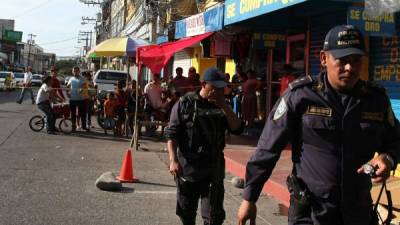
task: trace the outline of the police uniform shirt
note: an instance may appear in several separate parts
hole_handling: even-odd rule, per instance
[[[265,182],[270,176],[283,148],[291,141],[292,149],[293,173],[304,181],[311,193],[315,196],[331,200],[332,193],[339,193],[338,198],[333,200],[333,204],[340,204],[345,224],[362,224],[362,221],[368,221],[371,203],[370,191],[371,183],[370,177],[364,174],[357,174],[357,169],[374,157],[374,151],[384,152],[391,155],[398,163],[400,156],[400,132],[398,120],[394,117],[389,100],[384,90],[360,79],[349,98],[345,109],[327,86],[326,73],[321,73],[318,78],[304,77],[293,82],[271,111],[258,143],[256,151],[249,161],[246,168],[246,183],[243,198],[249,201],[256,201]],[[358,221],[361,223],[353,223],[348,221]]]
[[[236,130],[230,130],[227,120],[223,112],[213,104],[204,99],[197,93],[188,93],[177,102],[172,109],[169,124],[165,132],[167,139],[176,141],[178,146],[177,156],[180,164],[183,169],[183,177],[190,181],[198,181],[210,178],[217,166],[216,158],[219,158],[218,170],[222,178],[224,175],[224,161],[223,150],[225,146],[225,132],[228,128],[232,134],[240,134],[244,128],[242,126]]]

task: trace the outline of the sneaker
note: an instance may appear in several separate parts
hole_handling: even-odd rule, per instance
[[[53,135],[57,135],[58,134],[54,131],[47,131],[47,134]]]
[[[16,103],[21,104],[22,102],[23,101],[18,101],[20,100],[16,101]]]

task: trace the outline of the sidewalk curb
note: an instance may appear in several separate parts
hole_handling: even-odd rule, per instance
[[[285,206],[289,208],[289,203],[290,199],[289,197],[289,193],[286,187],[270,179],[265,183],[265,184],[263,188],[263,192],[270,195],[276,199]],[[228,156],[225,155],[225,162],[226,170],[236,176],[243,178],[245,177],[245,171],[246,167],[237,162],[233,159],[232,159]]]

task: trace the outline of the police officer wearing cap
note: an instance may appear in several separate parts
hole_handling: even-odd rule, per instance
[[[225,145],[225,133],[227,129],[233,134],[240,134],[243,130],[243,122],[237,118],[230,107],[226,102],[224,96],[224,87],[227,85],[224,80],[224,75],[215,68],[209,68],[204,73],[200,91],[195,93],[189,93],[182,97],[174,106],[171,112],[170,121],[165,133],[168,140],[167,144],[170,160],[170,172],[175,178],[177,186],[177,202],[176,213],[180,218],[184,225],[194,225],[196,220],[196,213],[199,199],[201,199],[201,214],[205,224],[210,225],[218,225],[222,224],[225,218],[225,212],[223,208],[224,190],[223,182],[225,167],[223,152]]]
[[[371,177],[364,172],[363,165],[368,163],[375,168],[376,173],[372,178],[372,182],[381,182],[387,179],[400,159],[400,135],[399,122],[394,116],[389,100],[384,89],[370,82],[360,80],[362,57],[366,54],[362,35],[354,26],[342,25],[331,29],[326,36],[323,49],[320,53],[321,66],[325,69],[316,77],[306,76],[293,82],[274,107],[269,116],[261,136],[255,153],[248,162],[246,169],[246,181],[242,204],[238,211],[238,224],[244,224],[250,218],[250,224],[255,224],[256,212],[256,203],[264,184],[269,178],[282,150],[290,140],[292,147],[292,159],[293,163],[292,174],[288,176],[287,182],[290,195],[290,203],[288,219],[289,224],[354,225],[368,225],[373,224],[372,202],[370,194],[371,184]],[[379,155],[374,157],[376,151]]]

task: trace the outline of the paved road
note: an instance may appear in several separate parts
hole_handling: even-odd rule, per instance
[[[151,140],[145,140],[141,142],[142,147],[146,147],[149,151],[142,151],[134,152],[135,176],[140,179],[140,183],[124,184],[124,189],[120,192],[106,192],[98,190],[94,185],[95,180],[104,172],[111,171],[118,175],[124,155],[130,140],[103,135],[101,130],[95,128],[89,133],[79,133],[71,135],[48,135],[44,132],[35,133],[29,129],[28,122],[31,116],[38,113],[36,106],[31,104],[28,98],[22,105],[15,104],[18,92],[0,92],[0,224],[11,225],[26,225],[69,224],[73,225],[86,224],[106,225],[117,224],[153,225],[160,224],[170,225],[179,224],[179,220],[175,215],[175,185],[166,168],[167,155],[163,150],[165,144]],[[258,224],[286,224],[286,217],[278,215],[278,204],[272,199],[262,196],[259,202],[259,213]],[[241,200],[241,190],[232,187],[229,182],[230,177],[228,173],[226,181],[226,195],[225,206],[227,213],[227,219],[225,224],[236,224],[235,219],[236,211]],[[202,224],[199,217],[198,224]]]

